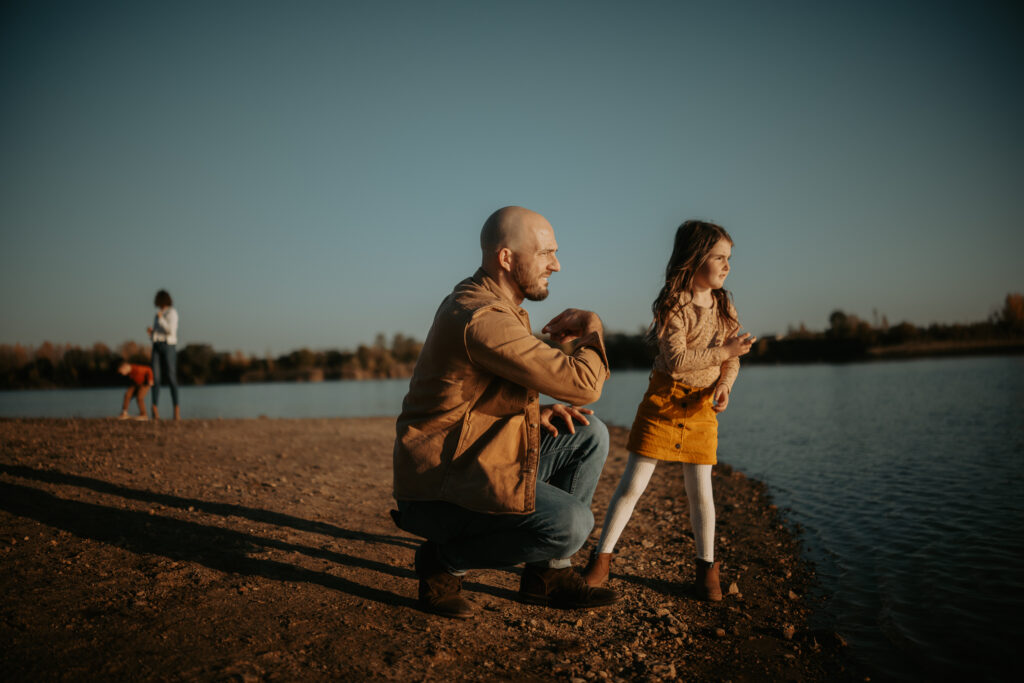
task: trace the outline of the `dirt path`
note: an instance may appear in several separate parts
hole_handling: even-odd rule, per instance
[[[693,576],[688,518],[680,468],[662,467],[638,506],[613,567],[613,585],[626,595],[619,605],[591,612],[554,610],[517,603],[518,569],[471,572],[465,585],[480,614],[468,622],[449,621],[416,611],[412,557],[419,540],[396,529],[389,520],[393,419],[183,421],[179,423],[142,423],[107,420],[0,420],[0,643],[0,668],[6,680],[542,680],[823,680],[854,679],[840,637],[806,628],[810,610],[803,597],[811,576],[760,484],[722,466],[714,468],[724,589],[734,582],[738,591],[718,604],[697,603],[686,593]],[[599,521],[625,461],[623,430],[613,429],[613,451],[594,502]]]

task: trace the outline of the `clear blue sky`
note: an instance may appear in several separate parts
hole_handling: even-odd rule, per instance
[[[439,300],[479,264],[478,229],[491,210],[511,203],[544,213],[556,229],[563,271],[552,278],[549,300],[529,306],[535,329],[567,305],[598,310],[610,329],[633,332],[647,324],[677,224],[690,216],[723,223],[737,241],[728,286],[749,332],[784,333],[790,324],[822,329],[836,307],[870,320],[875,309],[896,324],[983,320],[1010,291],[1024,291],[1024,46],[1019,3],[797,2],[143,2],[125,2],[6,2],[0,14],[0,343],[143,341],[157,288],[169,289],[181,314],[181,343],[205,342],[221,350],[282,353],[297,348],[351,348],[381,332],[424,337]]]

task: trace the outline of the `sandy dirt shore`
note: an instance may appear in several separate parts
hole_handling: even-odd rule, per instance
[[[811,571],[799,558],[798,546],[760,484],[725,466],[715,467],[719,557],[723,560],[723,588],[732,591],[721,604],[700,603],[689,596],[693,555],[681,469],[660,467],[624,535],[613,568],[612,585],[625,595],[619,605],[591,611],[562,611],[517,603],[518,569],[470,572],[464,585],[479,614],[463,623],[418,612],[412,558],[419,540],[395,528],[389,519],[393,418],[365,419],[126,422],[111,420],[0,420],[0,637],[3,680],[630,680],[859,680],[840,635],[809,628]],[[624,430],[613,428],[613,448],[593,506],[600,521],[626,457]]]

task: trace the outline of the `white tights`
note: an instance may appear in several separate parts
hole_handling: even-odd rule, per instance
[[[658,461],[631,452],[623,474],[609,505],[597,549],[601,553],[611,553],[633,512],[636,504],[647,485]],[[715,513],[711,477],[712,465],[702,465],[683,463],[685,488],[688,499],[691,523],[695,539],[697,558],[709,562],[714,561],[714,539]]]

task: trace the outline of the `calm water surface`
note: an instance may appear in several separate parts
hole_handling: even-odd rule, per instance
[[[850,365],[755,367],[742,369],[727,411],[720,416],[719,457],[769,485],[777,503],[804,529],[805,552],[817,566],[830,625],[846,636],[875,678],[906,680],[1024,680],[1018,649],[1024,630],[1024,424],[1024,357],[923,360]],[[626,417],[620,424],[629,424],[647,379],[643,376],[638,387],[614,385],[605,390],[601,414]]]
[[[1021,616],[1024,611],[1024,494],[1024,357],[928,360],[836,366],[825,365],[743,368],[728,409],[721,417],[719,457],[766,483],[790,520],[803,526],[805,551],[817,568],[830,625],[843,634],[875,678],[907,680],[966,678],[977,680],[1021,680],[1022,667],[1015,651],[1024,633]],[[181,400],[186,417],[303,417],[396,415],[408,380],[385,381],[197,387],[181,388]],[[101,417],[118,413],[122,389],[0,393],[0,416]],[[607,422],[628,426],[646,385],[646,372],[615,373],[595,409]]]

